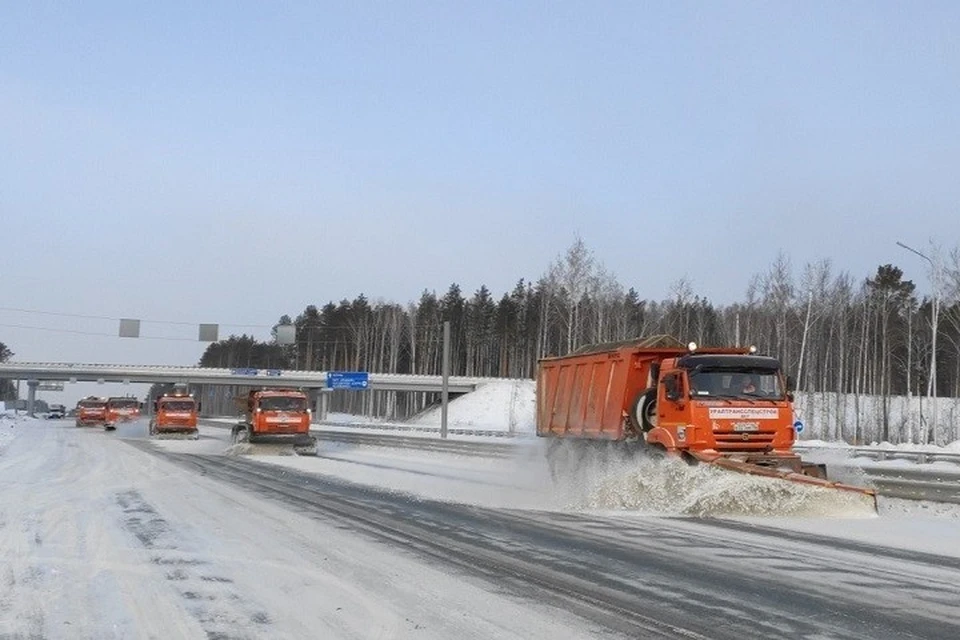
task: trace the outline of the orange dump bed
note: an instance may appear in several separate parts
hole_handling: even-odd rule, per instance
[[[656,368],[663,359],[678,357],[688,352],[683,348],[648,348],[632,345],[601,351],[597,351],[541,360],[539,368],[537,386],[537,434],[541,436],[620,440],[630,435],[626,430],[626,417],[631,404],[638,393],[656,385]]]

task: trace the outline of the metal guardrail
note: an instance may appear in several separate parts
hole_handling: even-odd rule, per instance
[[[912,461],[919,464],[923,464],[935,462],[948,462],[960,465],[960,453],[940,452],[928,452],[892,449],[886,449],[875,447],[835,447],[806,445],[801,442],[795,444],[794,448],[800,450],[823,450],[850,453],[852,457],[866,457],[877,461],[894,460],[901,460]]]
[[[362,423],[347,421],[324,421],[320,423],[314,423],[311,427],[311,431],[322,430],[329,427],[346,428],[369,431],[373,430],[394,431],[401,433],[411,433],[434,434],[439,436],[440,428],[433,426],[383,422],[371,423]],[[472,436],[511,440],[523,440],[530,439],[530,434],[498,430],[479,429],[469,428],[447,428],[448,435],[461,436]],[[218,422],[204,417],[200,422],[209,426],[223,426],[234,423],[235,419],[229,418],[223,418],[231,422]]]
[[[945,503],[960,504],[960,473],[940,472],[933,473],[926,469],[888,469],[864,468],[863,470],[870,479],[878,494],[882,496],[915,500],[922,500]]]
[[[382,430],[415,433],[430,433],[439,434],[441,428],[423,425],[415,425],[399,423],[362,423],[342,421],[325,421],[320,423],[318,428],[331,427],[340,427],[367,430]],[[451,435],[470,436],[477,436],[504,439],[522,439],[529,438],[528,434],[499,430],[476,429],[470,428],[448,428],[447,432]]]
[[[338,431],[311,430],[312,434],[322,441],[363,446],[374,446],[460,454],[478,457],[497,457],[502,458],[514,456],[518,453],[518,447],[511,443],[495,442],[479,442],[410,436],[362,433],[354,433]]]

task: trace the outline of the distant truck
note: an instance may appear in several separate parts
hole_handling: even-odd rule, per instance
[[[106,425],[107,398],[89,396],[78,401],[76,409],[76,418],[75,423],[77,427],[94,426],[101,426]]]
[[[679,457],[691,462],[703,462],[746,473],[776,477],[866,493],[876,504],[872,491],[827,482],[825,466],[805,463],[793,449],[796,434],[792,395],[787,389],[778,359],[757,355],[754,348],[700,348],[692,342],[686,347],[665,335],[645,339],[588,346],[566,356],[540,360],[537,384],[537,436],[549,439],[547,454],[554,477],[559,473],[556,447],[561,443],[589,445],[606,442],[623,449],[638,448],[651,453]]]
[[[107,404],[106,421],[108,429],[112,429],[119,423],[124,423],[133,421],[139,418],[141,412],[139,399],[132,397],[109,397]]]
[[[201,405],[184,389],[175,388],[174,390],[159,397],[154,402],[154,412],[149,425],[149,432],[150,436],[161,439],[170,438],[199,439],[198,424],[198,413]]]
[[[307,395],[299,390],[287,389],[271,389],[269,390],[251,390],[247,395],[244,407],[244,417],[232,428],[232,435],[235,443],[278,445],[282,447],[290,447],[299,455],[317,455],[317,439],[309,433],[312,415]]]

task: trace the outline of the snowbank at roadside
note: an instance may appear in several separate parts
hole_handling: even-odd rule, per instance
[[[453,428],[498,431],[531,434],[535,433],[535,399],[536,385],[533,380],[499,380],[483,383],[474,391],[451,400],[448,406],[448,427]],[[441,419],[441,408],[437,406],[410,420],[408,424],[439,426]]]
[[[0,413],[0,454],[11,441],[19,435],[24,426],[38,419],[23,415],[18,415],[14,412],[9,410]]]

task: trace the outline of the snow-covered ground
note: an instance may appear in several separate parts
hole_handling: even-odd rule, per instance
[[[0,476],[5,498],[0,503],[0,637],[89,638],[175,637],[302,638],[542,638],[595,636],[583,620],[492,588],[490,583],[466,576],[234,487],[174,465],[130,443],[177,453],[223,455],[230,453],[229,430],[203,425],[200,440],[148,441],[145,421],[120,426],[115,433],[73,427],[73,422],[20,419],[0,419],[0,432],[9,432],[0,448]],[[716,469],[609,459],[581,460],[560,483],[552,483],[539,441],[524,443],[513,458],[490,459],[322,442],[320,457],[256,456],[273,465],[415,496],[478,506],[589,516],[615,530],[618,522],[672,529],[679,534],[711,527],[708,516],[752,526],[785,534],[809,533],[812,540],[836,539],[960,558],[960,508],[883,500],[879,517],[852,497],[803,486],[721,472]]]
[[[859,496],[766,479],[723,472],[714,468],[682,465],[653,466],[643,462],[605,459],[583,461],[566,479],[555,484],[551,479],[540,442],[534,440],[519,447],[515,458],[480,458],[441,453],[322,443],[319,457],[258,456],[258,460],[279,466],[432,499],[497,508],[546,510],[580,514],[591,513],[632,518],[721,517],[793,531],[805,531],[822,536],[960,557],[960,547],[949,542],[960,538],[960,506],[880,498],[878,515]],[[204,438],[196,444],[198,453],[226,452],[230,446],[222,429],[201,427]],[[186,451],[191,443],[162,442],[155,446]],[[862,484],[865,478],[847,477],[843,479]]]
[[[814,579],[834,584],[859,578],[849,571],[857,564],[848,550],[871,554],[871,562],[906,562],[915,551],[960,560],[960,508],[882,499],[879,516],[850,495],[681,464],[654,467],[621,460],[588,460],[564,482],[553,485],[538,442],[525,445],[514,459],[491,459],[323,442],[319,457],[257,456],[258,460],[275,466],[354,482],[382,490],[471,505],[559,515],[557,523],[571,522],[616,536],[656,529],[679,540],[703,540],[697,551],[710,558],[710,540],[721,534],[743,545],[742,557],[756,567],[770,562],[778,572],[791,565],[787,558],[796,556],[820,567],[832,567],[833,574],[818,571]],[[229,449],[223,429],[203,427],[197,451],[207,453]],[[776,558],[750,556],[754,544],[761,544],[765,554],[777,548]],[[189,442],[155,444],[165,449],[188,450]],[[870,584],[883,592],[883,579],[879,573]],[[733,561],[727,555],[721,554],[715,562]],[[899,597],[895,590],[883,596],[893,599]],[[717,527],[718,520],[735,528]],[[906,571],[931,571],[911,566]],[[803,573],[783,580],[803,579]],[[577,636],[567,631],[561,637]]]
[[[144,422],[121,426],[115,433],[73,426],[72,421],[17,420],[12,428],[5,419],[1,430],[15,431],[0,454],[0,560],[0,637],[64,639],[191,638],[476,638],[555,638],[588,635],[581,619],[491,590],[490,585],[444,569],[228,485],[189,472],[121,441],[145,436]],[[167,441],[164,448],[216,451],[224,449],[215,437],[195,441]]]
[[[0,413],[0,455],[12,439],[18,436],[27,425],[37,420],[23,415],[18,415],[11,411],[4,411]]]
[[[805,461],[828,465],[833,479],[853,484],[861,484],[870,483],[867,475],[870,471],[890,473],[897,472],[922,473],[931,477],[952,478],[960,478],[960,453],[955,443],[945,447],[926,445],[880,443],[865,447],[853,447],[844,443],[817,441],[807,441],[797,448]],[[932,455],[942,455],[944,459],[934,460],[922,460],[917,457],[917,453]]]
[[[678,465],[656,472],[643,468],[628,468],[615,464],[590,471],[597,474],[597,481],[584,484],[574,481],[553,486],[543,460],[531,451],[515,460],[481,459],[441,454],[336,446],[323,451],[321,460],[291,457],[265,457],[260,459],[284,467],[340,477],[351,481],[432,498],[501,508],[540,509],[649,518],[693,516],[725,517],[790,530],[810,531],[819,535],[960,557],[960,505],[946,505],[880,498],[880,516],[874,515],[862,500],[854,496],[758,478]]]

